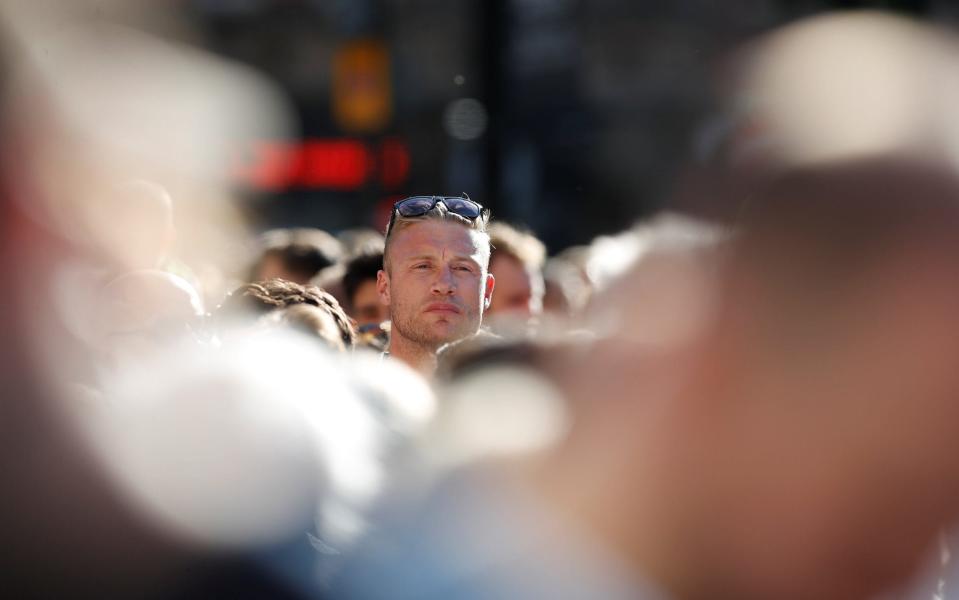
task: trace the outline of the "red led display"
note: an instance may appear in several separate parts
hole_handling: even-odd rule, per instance
[[[305,188],[347,191],[361,189],[375,177],[385,190],[395,189],[404,183],[409,175],[411,160],[406,143],[396,138],[386,138],[373,148],[363,141],[351,139],[310,139],[295,143],[261,142],[254,147],[248,161],[238,169],[238,178],[244,184],[256,189],[275,192],[293,188]]]

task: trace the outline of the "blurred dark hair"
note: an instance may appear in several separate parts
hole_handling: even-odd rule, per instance
[[[380,252],[363,254],[355,257],[346,263],[345,272],[342,281],[345,298],[351,309],[354,308],[354,296],[360,286],[364,281],[371,280],[376,281],[378,271],[383,268],[383,254],[381,250]]]
[[[343,255],[342,245],[335,237],[323,230],[312,228],[271,229],[259,237],[260,254],[254,266],[251,279],[255,279],[264,259],[269,256],[274,256],[280,260],[287,271],[308,280],[315,276],[321,271],[337,263]]]

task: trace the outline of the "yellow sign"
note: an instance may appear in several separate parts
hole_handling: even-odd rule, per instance
[[[385,45],[379,41],[371,39],[349,41],[337,52],[333,63],[332,108],[334,120],[343,131],[349,133],[375,133],[383,130],[388,125],[392,115],[392,96],[389,67],[389,58]]]

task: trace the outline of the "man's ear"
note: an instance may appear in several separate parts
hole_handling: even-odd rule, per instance
[[[389,277],[384,270],[379,270],[377,274],[376,287],[381,305],[389,306],[391,302],[390,297]]]
[[[491,301],[493,292],[495,285],[495,277],[491,274],[487,274],[485,290],[484,291],[484,310],[489,308]]]

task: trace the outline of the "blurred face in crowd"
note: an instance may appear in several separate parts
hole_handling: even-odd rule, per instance
[[[352,299],[352,316],[357,322],[358,327],[369,325],[376,325],[389,319],[388,307],[381,302],[375,279],[370,279],[361,283],[357,288]]]
[[[483,312],[492,294],[494,281],[487,271],[489,252],[486,236],[455,222],[427,219],[393,231],[385,262],[387,269],[379,272],[377,286],[381,299],[389,308],[392,324],[392,335],[434,351],[441,345],[476,333],[481,323]]]
[[[541,276],[527,269],[520,260],[506,253],[497,252],[491,261],[489,269],[496,279],[496,293],[492,299],[488,313],[492,315],[507,315],[518,318],[527,319],[540,313],[542,309],[542,292],[543,286]]]

